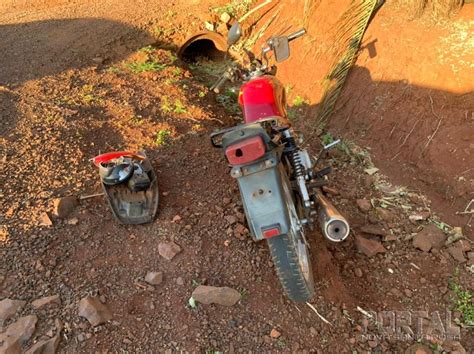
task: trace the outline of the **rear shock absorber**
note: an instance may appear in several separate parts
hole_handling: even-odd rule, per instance
[[[301,158],[299,154],[299,149],[293,136],[289,128],[288,130],[283,131],[283,135],[284,139],[282,140],[286,143],[284,150],[286,152],[292,166],[294,172],[294,176],[297,180],[299,176],[304,178],[304,167],[301,162]]]

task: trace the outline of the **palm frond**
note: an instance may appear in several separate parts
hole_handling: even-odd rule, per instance
[[[335,42],[333,47],[335,51],[334,54],[335,60],[332,65],[328,74],[323,81],[323,94],[320,106],[317,115],[317,123],[326,122],[333,110],[337,99],[341,91],[348,73],[356,57],[362,38],[372,14],[377,4],[377,0],[353,0],[347,9],[341,16],[337,23],[338,27],[335,37]]]

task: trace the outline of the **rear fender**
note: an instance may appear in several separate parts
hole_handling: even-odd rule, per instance
[[[256,240],[260,240],[265,238],[262,231],[271,228],[279,228],[281,234],[287,234],[289,231],[290,224],[282,186],[282,173],[284,173],[279,154],[275,149],[265,155],[262,159],[252,164],[241,166],[234,166],[230,174],[237,179],[246,216],[252,236]]]

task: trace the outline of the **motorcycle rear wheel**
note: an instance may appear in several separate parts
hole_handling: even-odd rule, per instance
[[[287,295],[292,301],[299,302],[305,302],[310,300],[314,294],[314,283],[309,248],[305,239],[303,226],[299,221],[298,214],[295,207],[295,199],[290,188],[290,184],[285,171],[281,169],[282,183],[290,225],[288,233],[271,238],[267,240],[277,274],[284,289]]]
[[[290,235],[286,234],[274,237],[267,240],[275,268],[283,288],[287,295],[292,301],[299,302],[305,302],[310,300],[314,294],[314,284],[309,253],[307,247],[304,243],[295,245],[295,243]],[[306,266],[301,263],[301,254],[303,251],[306,255]],[[300,249],[304,247],[304,250]]]

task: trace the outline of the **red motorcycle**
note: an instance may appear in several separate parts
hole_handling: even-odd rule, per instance
[[[347,222],[323,194],[321,187],[327,183],[327,176],[331,171],[330,166],[319,170],[315,169],[319,159],[313,161],[307,151],[299,147],[298,138],[287,117],[285,91],[282,84],[275,76],[276,68],[269,65],[268,53],[272,52],[277,63],[287,59],[290,55],[289,42],[305,34],[305,29],[289,35],[270,38],[262,50],[261,59],[253,61],[249,69],[240,69],[234,66],[229,67],[212,89],[218,92],[227,81],[239,79],[244,81],[239,93],[239,101],[246,123],[210,134],[213,147],[222,148],[231,167],[231,176],[237,180],[247,221],[252,237],[255,241],[265,239],[268,243],[275,267],[283,288],[290,299],[299,302],[309,301],[314,293],[314,286],[309,247],[305,234],[305,227],[312,227],[317,216],[325,238],[338,243],[349,235],[349,226]],[[237,42],[241,36],[241,26],[236,22],[229,31],[228,40],[229,47]],[[320,155],[338,143],[338,141],[324,147]]]

